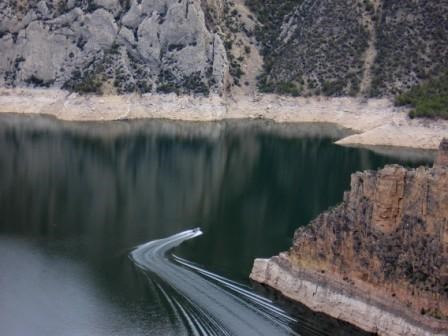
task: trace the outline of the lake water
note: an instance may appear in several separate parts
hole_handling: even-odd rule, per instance
[[[391,162],[412,166],[430,163],[431,155],[426,153],[400,152],[377,154],[368,150],[335,146],[332,142],[346,132],[329,125],[280,125],[262,121],[207,123],[188,123],[161,121],[142,121],[81,124],[56,122],[50,118],[3,115],[0,121],[0,335],[154,335],[235,334],[244,335],[245,319],[260,326],[271,318],[283,321],[278,334],[323,335],[365,335],[360,331],[346,324],[309,311],[298,305],[292,306],[274,295],[252,289],[248,276],[254,257],[270,257],[288,248],[295,229],[306,224],[318,214],[342,200],[343,191],[348,189],[350,174],[358,170],[375,169]],[[130,259],[131,252],[139,245],[200,226],[203,235],[186,240],[173,251],[179,259],[153,259],[153,268],[137,264],[145,252]],[[266,317],[258,311],[251,317],[251,302],[265,302],[262,296],[274,302],[267,309]],[[230,295],[232,281],[237,282],[234,296]],[[196,295],[202,290],[208,291],[202,299]],[[230,311],[234,317],[223,317]],[[172,263],[170,270],[164,263]]]

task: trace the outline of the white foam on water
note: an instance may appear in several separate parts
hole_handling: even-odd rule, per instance
[[[172,309],[177,312],[176,317],[182,320],[188,330],[194,335],[242,335],[249,336],[298,335],[290,326],[297,320],[290,317],[283,311],[273,305],[271,301],[252,292],[240,284],[208,271],[184,259],[178,257],[170,258],[169,252],[175,247],[186,241],[202,235],[202,231],[198,228],[178,233],[170,237],[153,241],[140,245],[130,253],[131,260],[143,271],[150,275],[155,273],[158,278],[180,295],[183,299],[179,300],[169,295],[160,284],[157,285]]]

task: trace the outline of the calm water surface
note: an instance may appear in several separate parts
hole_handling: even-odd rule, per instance
[[[240,283],[251,292],[248,276],[254,258],[271,256],[289,247],[294,230],[307,223],[320,212],[341,201],[344,190],[348,189],[350,174],[358,170],[375,169],[391,162],[412,166],[429,163],[430,156],[399,153],[383,156],[367,150],[344,148],[332,144],[334,139],[342,136],[343,131],[326,125],[277,125],[261,121],[200,124],[150,121],[79,124],[60,123],[44,118],[1,116],[0,125],[0,335],[188,335],[197,332],[170,302],[182,304],[186,299],[159,275],[141,271],[129,258],[130,252],[138,245],[197,227],[201,228],[203,235],[187,241],[173,251],[176,255],[207,271]],[[274,302],[298,322],[288,322],[290,328],[301,335],[364,335],[361,331],[298,306],[292,307],[275,297]]]

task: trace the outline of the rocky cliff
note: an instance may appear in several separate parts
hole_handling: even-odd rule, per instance
[[[256,260],[250,278],[279,290],[292,299],[305,303],[312,308],[353,323],[367,330],[383,335],[422,335],[447,334],[448,328],[448,141],[444,140],[433,168],[422,167],[410,170],[396,165],[387,166],[378,172],[369,171],[352,174],[351,190],[345,194],[343,203],[319,216],[307,226],[298,229],[295,234],[292,248],[288,252],[268,260]]]
[[[62,87],[83,92],[111,91],[126,92],[175,91],[198,93],[206,93],[210,90],[221,91],[225,85],[228,72],[228,61],[222,38],[206,26],[205,16],[200,1],[192,0],[142,0],[99,0],[87,1],[81,0],[53,1],[22,0],[18,1],[3,1],[0,5],[0,86],[29,85]]]
[[[252,48],[255,38],[246,33],[253,28],[253,21],[248,18],[248,13],[243,5],[236,5],[228,0],[43,0],[22,0],[18,1],[1,1],[0,6],[0,86],[38,86],[63,88],[80,92],[109,93],[145,92],[207,94],[211,92],[222,93],[238,86],[252,86],[261,61],[256,48]]]
[[[0,2],[0,86],[49,86],[83,92],[109,93],[146,92],[192,94],[225,93],[231,92],[253,94],[258,80],[260,91],[294,95],[361,95],[386,96],[401,92],[426,79],[435,77],[448,68],[448,6],[445,1],[419,0],[408,2],[377,0],[347,0],[339,1],[307,0],[76,0],[9,0]]]

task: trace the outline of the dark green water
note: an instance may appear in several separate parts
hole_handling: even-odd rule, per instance
[[[375,169],[391,162],[412,166],[429,163],[429,158],[411,153],[396,153],[392,156],[382,156],[367,150],[346,148],[333,145],[333,139],[342,136],[342,131],[326,125],[298,125],[282,126],[264,122],[243,122],[199,124],[157,121],[86,124],[59,123],[45,118],[23,118],[2,115],[0,124],[0,335],[176,335],[180,330],[173,327],[179,322],[146,277],[133,266],[127,255],[137,245],[199,226],[205,234],[176,248],[176,254],[226,278],[248,285],[248,275],[254,258],[271,256],[289,247],[294,229],[307,223],[319,213],[341,201],[344,190],[348,189],[350,174],[358,170]],[[301,315],[294,328],[301,334],[362,335],[362,333],[343,324],[300,308],[291,314]],[[301,327],[301,321],[307,321],[308,328]]]

